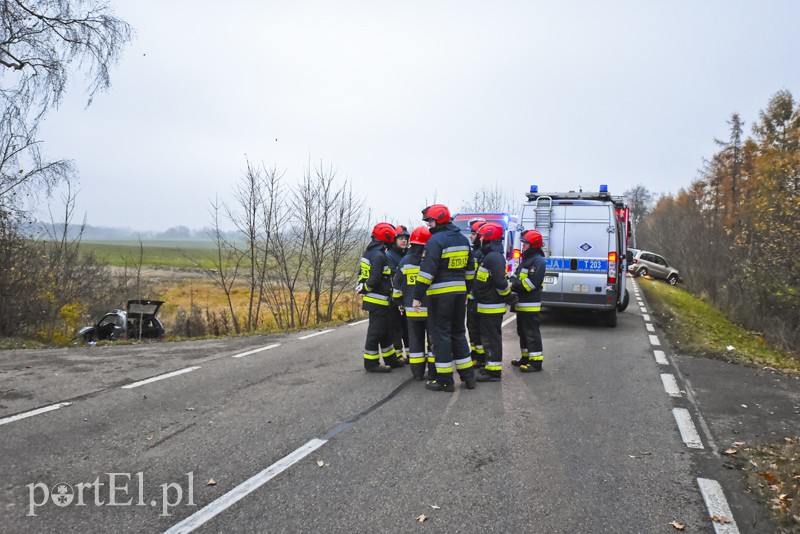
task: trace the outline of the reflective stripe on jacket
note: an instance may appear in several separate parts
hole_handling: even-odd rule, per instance
[[[468,238],[462,234],[458,228],[450,222],[431,229],[432,236],[426,244],[413,295],[414,299],[421,300],[425,294],[434,297],[445,294],[458,293],[465,294],[475,275],[472,251]]]

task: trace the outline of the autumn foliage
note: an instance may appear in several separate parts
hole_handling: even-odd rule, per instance
[[[800,110],[791,93],[784,90],[774,95],[753,125],[751,137],[744,137],[744,123],[737,113],[728,120],[729,136],[724,140],[715,140],[720,149],[704,165],[697,180],[674,196],[663,196],[638,230],[643,248],[657,250],[679,268],[688,290],[706,297],[735,321],[750,329],[761,331],[766,339],[788,350],[795,351],[800,341],[800,209]]]

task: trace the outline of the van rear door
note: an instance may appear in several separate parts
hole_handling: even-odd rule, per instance
[[[608,297],[605,291],[607,287],[609,251],[616,251],[615,238],[614,215],[611,204],[591,201],[576,201],[565,206],[562,276],[563,301],[579,305],[608,305]]]

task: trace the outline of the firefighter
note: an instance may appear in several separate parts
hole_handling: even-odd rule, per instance
[[[400,261],[393,277],[395,297],[397,302],[401,302],[404,309],[408,326],[409,348],[409,362],[414,380],[423,381],[426,365],[428,363],[428,376],[432,381],[436,375],[435,361],[430,352],[426,346],[428,313],[427,306],[427,296],[422,296],[420,308],[413,308],[413,293],[422,260],[424,247],[431,235],[427,226],[420,226],[411,233],[410,240],[410,251]]]
[[[402,297],[394,297],[389,309],[389,327],[392,334],[392,341],[399,358],[406,362],[406,354],[409,344],[408,333],[408,329],[402,305]],[[399,225],[395,227],[396,236],[394,242],[386,251],[386,255],[393,277],[400,261],[406,255],[409,242],[410,235],[406,226]]]
[[[486,361],[484,348],[481,342],[477,312],[477,306],[472,292],[468,294],[467,309],[467,327],[469,339],[472,360],[476,369],[485,366]],[[481,251],[481,241],[478,235],[478,229],[486,222],[484,218],[479,217],[468,220],[468,225],[470,229],[469,238],[472,244],[476,268],[481,262],[483,255]]]
[[[518,301],[515,305],[515,310],[517,314],[517,331],[520,340],[521,358],[517,360],[512,360],[512,365],[519,367],[522,372],[537,372],[542,370],[543,356],[543,349],[539,315],[541,308],[542,286],[546,268],[546,261],[542,250],[543,240],[541,233],[536,230],[528,230],[521,233],[522,251],[520,263],[511,279],[512,289],[518,296]]]
[[[427,223],[432,235],[426,244],[423,258],[413,294],[412,308],[416,311],[421,309],[423,296],[428,295],[428,326],[432,333],[437,378],[426,383],[426,388],[436,391],[454,392],[453,367],[457,370],[462,381],[468,389],[474,389],[476,384],[470,351],[466,336],[465,316],[466,312],[466,295],[474,277],[473,258],[469,241],[452,222],[449,209],[440,203],[425,207],[421,216]]]
[[[500,224],[487,222],[478,229],[481,245],[482,259],[476,272],[473,292],[479,323],[480,336],[485,350],[486,364],[477,374],[477,381],[482,382],[500,381],[502,370],[502,326],[503,316],[506,310],[506,301],[512,290],[506,274],[506,265],[502,242],[504,230]]]
[[[363,296],[362,309],[370,314],[365,345],[364,364],[366,371],[385,373],[390,372],[392,368],[403,367],[403,362],[397,356],[392,342],[388,319],[390,300],[392,292],[390,269],[384,250],[395,241],[395,228],[387,222],[377,223],[372,232],[372,240],[366,249],[360,261],[360,278],[355,290]],[[380,364],[381,353],[385,365]]]

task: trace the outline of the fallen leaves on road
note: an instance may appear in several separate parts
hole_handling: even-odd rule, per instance
[[[217,482],[212,478],[207,482],[207,486],[216,486],[217,484]]]
[[[685,529],[685,525],[674,520],[669,523],[669,524],[677,530],[682,531]]]
[[[716,515],[712,515],[712,521],[718,523],[723,524],[727,524],[731,522],[726,516],[719,516],[715,514]]]
[[[737,453],[738,452],[737,449],[733,448],[729,448],[723,451],[722,450],[722,454],[729,455],[733,455]]]
[[[422,523],[429,519],[423,514],[422,514],[416,518],[417,521],[421,523]]]
[[[149,441],[153,439],[154,439],[154,434],[151,434],[149,435],[145,438]]]
[[[439,506],[435,505],[430,505],[431,508],[435,510],[439,510],[440,508]]]
[[[317,466],[321,468],[326,466],[325,462],[321,460],[317,460]]]

